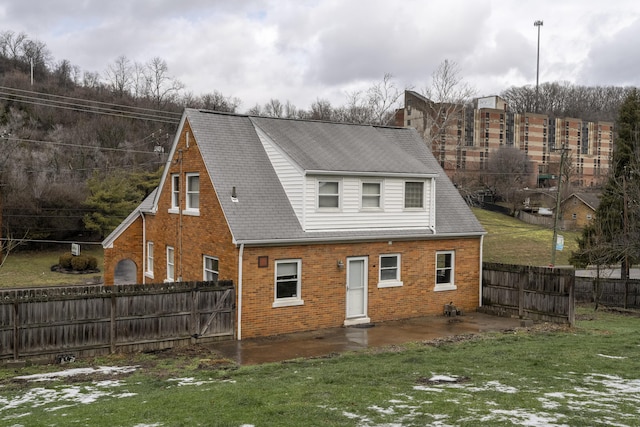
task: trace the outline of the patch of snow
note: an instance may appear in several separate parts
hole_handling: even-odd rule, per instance
[[[454,382],[459,381],[457,377],[448,376],[444,375],[433,375],[429,380],[429,381],[434,382]]]
[[[77,368],[61,371],[49,373],[20,376],[14,378],[33,382],[46,381],[50,381],[61,378],[66,378],[79,375],[100,374],[124,374],[134,372],[139,366],[124,366],[122,367],[109,367],[87,368]]]
[[[371,406],[367,409],[370,409],[379,413],[386,415],[393,415],[395,412],[393,408],[394,407],[387,408],[387,409],[377,406],[373,405],[375,406]]]
[[[493,410],[490,415],[487,415],[480,418],[480,421],[485,422],[496,422],[511,423],[514,425],[538,427],[536,426],[557,427],[570,427],[566,424],[557,424],[557,418],[561,417],[565,417],[562,413],[554,417],[553,415],[545,413],[532,413],[521,409],[519,410]]]
[[[168,379],[167,381],[173,382],[177,382],[178,387],[179,386],[185,386],[189,385],[196,386],[200,386],[206,384],[210,384],[214,382],[210,380],[206,381],[204,380],[196,381],[195,378],[189,377],[185,378],[180,378]]]
[[[614,356],[602,354],[598,354],[596,355],[604,358],[615,359],[627,359],[627,357],[621,356]]]

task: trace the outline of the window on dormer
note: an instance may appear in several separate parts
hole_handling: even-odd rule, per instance
[[[340,207],[340,183],[337,181],[318,181],[318,208],[334,208],[336,209]]]
[[[378,182],[362,182],[362,208],[365,209],[369,208],[370,209],[381,208],[381,184]]]
[[[424,208],[424,182],[418,182],[406,181],[405,183],[405,187],[404,208]]]

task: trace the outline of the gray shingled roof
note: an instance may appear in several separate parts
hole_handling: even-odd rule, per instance
[[[402,238],[433,237],[431,230],[304,232],[293,210],[256,132],[256,127],[260,128],[285,152],[305,170],[338,172],[343,171],[416,174],[436,174],[436,231],[438,235],[478,234],[485,232],[419,136],[413,129],[254,117],[188,109],[185,113],[222,206],[232,233],[237,242],[255,243],[264,242],[272,243],[293,241],[350,240],[385,238]],[[233,186],[236,190],[238,202],[233,202],[231,197]]]

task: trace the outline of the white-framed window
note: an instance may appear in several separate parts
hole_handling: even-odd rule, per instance
[[[278,307],[298,305],[302,305],[303,301],[301,298],[301,260],[297,259],[290,259],[288,260],[276,260],[275,264],[274,293],[274,300],[273,307]]]
[[[219,272],[218,267],[219,261],[217,258],[205,255],[203,257],[203,281],[218,281]]]
[[[361,207],[364,209],[380,209],[382,205],[381,201],[382,199],[382,186],[380,182],[362,182],[361,191]]]
[[[173,174],[175,175],[171,175],[171,210],[178,210],[180,203],[180,178],[178,174]]]
[[[435,291],[454,290],[456,289],[454,280],[455,270],[455,251],[440,251],[436,253],[436,276]]]
[[[383,254],[379,256],[379,281],[378,286],[379,288],[386,287],[395,287],[404,285],[400,278],[401,267],[401,258],[400,254]]]
[[[318,180],[318,208],[323,209],[340,209],[340,181],[330,181]]]
[[[153,277],[154,267],[154,245],[152,241],[147,241],[146,267],[146,272],[147,276],[152,277]]]
[[[424,209],[424,182],[420,181],[405,181],[404,204],[404,208],[417,208]]]
[[[175,281],[175,249],[171,246],[166,246],[166,266],[167,276],[165,281],[170,282]]]
[[[200,194],[199,175],[196,173],[188,173],[186,176],[186,210],[195,211],[199,211],[199,198]]]

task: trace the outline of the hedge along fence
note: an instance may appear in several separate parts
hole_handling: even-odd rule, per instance
[[[593,303],[597,302],[602,305],[612,307],[630,309],[640,309],[640,280],[634,279],[625,280],[621,279],[606,278],[600,277],[597,290],[595,286],[596,277],[576,277],[576,288],[575,293],[577,302]]]
[[[52,359],[64,355],[87,356],[125,351],[137,351],[167,348],[200,340],[207,341],[234,338],[235,290],[231,281],[215,282],[183,282],[143,285],[46,287],[0,291],[0,359],[15,359],[37,357],[48,357]]]
[[[574,324],[575,318],[574,282],[574,269],[563,269],[489,263],[483,263],[482,282],[482,311],[496,314],[540,321]]]

